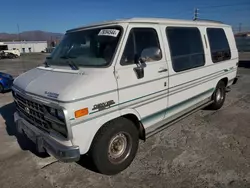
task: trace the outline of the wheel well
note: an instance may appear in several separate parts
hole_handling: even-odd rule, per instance
[[[133,122],[137,129],[138,129],[139,133],[139,139],[143,140],[144,141],[146,140],[145,131],[143,124],[140,122],[136,115],[132,114],[125,114],[127,115],[119,116],[127,119],[128,119]],[[109,121],[105,123],[98,129],[98,130],[94,135],[90,145],[89,150],[91,149],[94,139],[95,139],[99,132],[105,124],[109,122]],[[116,118],[114,119],[116,119],[120,118],[118,117]],[[115,120],[113,119],[114,120],[109,120],[111,121]]]
[[[137,128],[139,132],[139,137],[140,139],[145,141],[146,137],[145,136],[145,130],[143,125],[139,120],[136,115],[132,114],[128,114],[121,116],[130,120],[134,123]]]
[[[226,77],[222,79],[219,81],[223,81],[226,87],[228,83],[228,78]]]

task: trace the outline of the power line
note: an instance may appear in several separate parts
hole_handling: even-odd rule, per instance
[[[171,15],[173,16],[171,17],[175,16],[179,16],[188,14],[193,13],[193,19],[198,18],[198,15],[209,14],[207,11],[211,12],[211,11],[220,13],[217,11],[219,10],[213,10],[213,8],[220,8],[234,6],[250,5],[250,2],[241,2],[243,3],[231,4],[218,5],[210,6],[198,6],[199,8],[200,9],[196,8],[195,7],[194,11],[185,11],[185,8],[183,13],[183,11],[179,13]],[[242,9],[235,9],[237,10],[232,10],[228,11],[229,13],[233,11],[233,12],[242,11]],[[201,13],[197,11],[202,10],[202,13]],[[204,8],[205,9],[204,11],[206,12],[203,12],[203,10]],[[248,9],[243,9],[246,10],[250,10]],[[247,7],[246,7],[244,8],[249,8]],[[209,9],[211,10],[208,10]]]
[[[219,5],[211,6],[204,6],[198,7],[203,9],[212,8],[219,8],[224,7],[237,6],[246,5],[250,5],[250,2],[244,2],[244,3],[230,4]]]
[[[227,13],[229,14],[235,12],[240,12],[238,11],[245,13],[246,13],[250,12],[250,7],[241,7],[243,8],[233,9],[227,10],[222,12],[217,10],[218,9],[210,9],[212,10],[208,9],[210,10],[207,9],[203,10],[202,8],[199,10],[202,10],[202,14],[214,13],[212,14],[216,13],[220,13],[219,14],[223,13]]]
[[[19,24],[17,24],[18,37],[19,42],[21,38],[20,35]]]
[[[189,15],[193,13],[193,11],[189,10],[190,11],[180,12],[176,14],[171,14],[171,17],[181,16],[185,15]]]

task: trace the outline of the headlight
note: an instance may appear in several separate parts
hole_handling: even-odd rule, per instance
[[[63,126],[53,123],[51,123],[51,128],[55,131],[61,133],[63,136],[67,137],[67,130],[65,126]]]
[[[67,137],[67,127],[65,121],[65,117],[64,113],[62,109],[57,109],[49,107],[46,107],[47,110],[50,115],[45,115],[45,118],[49,124],[51,131],[55,131],[60,133],[64,136]]]
[[[57,110],[57,116],[60,120],[64,120],[65,118],[63,110]]]
[[[54,116],[56,116],[56,109],[52,108],[49,108],[49,113]]]
[[[64,120],[65,118],[63,110],[59,109],[52,108],[48,108],[48,112],[53,116],[61,120]]]

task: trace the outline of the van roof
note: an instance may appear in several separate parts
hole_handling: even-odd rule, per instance
[[[214,26],[227,27],[231,27],[218,21],[206,20],[194,20],[196,21],[190,20],[181,20],[175,19],[157,18],[130,18],[128,19],[119,19],[110,21],[106,21],[99,23],[88,25],[81,27],[76,28],[66,31],[69,32],[79,30],[91,27],[101,26],[117,24],[124,23],[143,23],[160,24],[171,24],[182,25],[195,26],[199,25]]]

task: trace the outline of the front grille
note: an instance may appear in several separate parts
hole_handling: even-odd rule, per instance
[[[45,120],[44,115],[45,107],[41,104],[37,103],[27,99],[16,93],[15,94],[14,96],[17,109],[20,113],[21,117],[22,115],[24,119],[33,125],[37,126],[37,127],[46,131],[47,133],[49,130],[49,122]]]

